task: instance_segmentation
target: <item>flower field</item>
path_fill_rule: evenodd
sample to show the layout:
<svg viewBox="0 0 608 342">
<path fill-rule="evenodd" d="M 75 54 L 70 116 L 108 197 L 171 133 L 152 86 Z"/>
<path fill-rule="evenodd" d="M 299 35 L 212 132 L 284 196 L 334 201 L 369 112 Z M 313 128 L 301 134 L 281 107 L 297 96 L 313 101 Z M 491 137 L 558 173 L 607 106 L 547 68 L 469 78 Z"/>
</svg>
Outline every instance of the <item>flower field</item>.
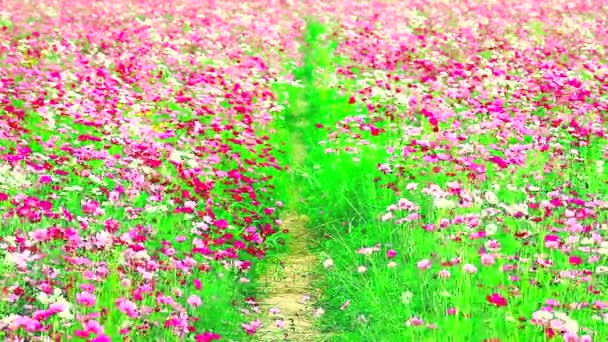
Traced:
<svg viewBox="0 0 608 342">
<path fill-rule="evenodd" d="M 608 32 L 608 7 L 603 0 L 322 1 L 104 0 L 2 0 L 0 4 L 0 333 L 3 341 L 552 341 L 586 342 L 608 340 Z"/>
</svg>

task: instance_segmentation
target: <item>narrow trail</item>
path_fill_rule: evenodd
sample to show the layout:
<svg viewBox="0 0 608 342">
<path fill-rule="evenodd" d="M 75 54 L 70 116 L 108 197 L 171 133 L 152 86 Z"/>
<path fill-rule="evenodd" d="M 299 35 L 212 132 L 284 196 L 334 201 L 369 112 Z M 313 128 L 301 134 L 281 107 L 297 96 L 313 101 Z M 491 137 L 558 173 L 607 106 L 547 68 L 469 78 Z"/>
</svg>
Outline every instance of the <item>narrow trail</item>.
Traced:
<svg viewBox="0 0 608 342">
<path fill-rule="evenodd" d="M 310 239 L 310 233 L 306 227 L 308 221 L 308 217 L 294 213 L 290 213 L 283 219 L 284 225 L 292 236 L 289 246 L 289 252 L 278 261 L 276 267 L 271 268 L 268 273 L 263 276 L 262 280 L 266 285 L 267 297 L 262 300 L 262 308 L 267 312 L 265 329 L 260 331 L 261 341 L 316 341 L 318 334 L 315 329 L 311 305 L 318 294 L 312 286 L 313 274 L 317 259 L 308 249 L 307 243 Z M 284 327 L 280 328 L 276 326 L 276 319 L 284 321 Z M 268 312 L 271 308 L 280 310 L 277 314 L 269 314 Z"/>
<path fill-rule="evenodd" d="M 282 228 L 287 229 L 290 237 L 287 242 L 287 252 L 279 256 L 275 265 L 269 268 L 266 273 L 262 275 L 261 280 L 266 297 L 261 300 L 261 306 L 265 313 L 264 328 L 259 331 L 259 341 L 319 341 L 321 338 L 315 326 L 312 306 L 320 295 L 319 290 L 313 287 L 314 273 L 318 261 L 316 256 L 309 249 L 309 242 L 313 240 L 313 235 L 307 226 L 309 221 L 307 216 L 298 213 L 298 206 L 301 201 L 302 185 L 297 181 L 298 177 L 295 173 L 305 160 L 307 149 L 302 140 L 300 130 L 308 124 L 305 119 L 307 104 L 301 94 L 295 107 L 291 109 L 294 119 L 294 125 L 295 129 L 290 136 L 289 146 L 291 147 L 290 163 L 293 180 L 289 190 L 288 207 L 287 213 L 282 217 Z M 284 327 L 277 327 L 276 320 L 282 320 Z M 268 313 L 272 309 L 279 313 Z"/>
</svg>

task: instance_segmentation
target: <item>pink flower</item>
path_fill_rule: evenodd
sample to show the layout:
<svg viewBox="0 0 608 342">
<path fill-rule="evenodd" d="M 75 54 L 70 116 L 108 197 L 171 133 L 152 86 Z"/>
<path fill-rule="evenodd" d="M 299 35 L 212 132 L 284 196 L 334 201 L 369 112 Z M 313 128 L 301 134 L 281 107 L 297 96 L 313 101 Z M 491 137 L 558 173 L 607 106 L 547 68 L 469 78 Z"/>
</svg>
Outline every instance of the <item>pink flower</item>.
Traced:
<svg viewBox="0 0 608 342">
<path fill-rule="evenodd" d="M 248 335 L 252 335 L 256 333 L 259 328 L 261 327 L 262 323 L 259 319 L 248 323 L 244 323 L 243 322 L 242 327 Z"/>
<path fill-rule="evenodd" d="M 43 321 L 49 318 L 53 313 L 53 312 L 45 310 L 37 310 L 32 314 L 32 318 L 38 321 Z"/>
<path fill-rule="evenodd" d="M 49 311 L 51 311 L 53 313 L 57 313 L 61 312 L 65 310 L 65 305 L 60 303 L 54 303 L 49 306 Z"/>
<path fill-rule="evenodd" d="M 579 340 L 577 334 L 575 333 L 570 332 L 566 332 L 563 336 L 563 338 L 564 342 L 578 342 Z"/>
<path fill-rule="evenodd" d="M 94 320 L 89 320 L 85 325 L 86 328 L 88 332 L 90 332 L 99 335 L 103 333 L 103 328 L 98 322 Z"/>
<path fill-rule="evenodd" d="M 487 266 L 495 264 L 496 260 L 494 256 L 490 254 L 485 253 L 481 255 L 481 261 L 482 265 Z"/>
<path fill-rule="evenodd" d="M 136 304 L 128 300 L 123 298 L 119 298 L 116 302 L 119 310 L 131 318 L 134 318 L 138 316 Z"/>
<path fill-rule="evenodd" d="M 78 293 L 76 296 L 77 302 L 82 305 L 88 307 L 94 306 L 96 301 L 96 300 L 95 296 L 90 293 L 86 291 L 85 291 Z"/>
<path fill-rule="evenodd" d="M 130 279 L 126 278 L 122 278 L 120 283 L 123 288 L 128 288 L 130 287 L 132 283 Z"/>
<path fill-rule="evenodd" d="M 392 258 L 396 257 L 397 252 L 395 250 L 391 249 L 387 251 L 387 257 L 392 259 Z"/>
<path fill-rule="evenodd" d="M 13 326 L 17 327 L 16 328 L 16 329 L 23 328 L 27 331 L 30 332 L 34 332 L 40 329 L 41 328 L 41 324 L 37 321 L 29 317 L 21 316 L 20 316 L 14 319 Z"/>
<path fill-rule="evenodd" d="M 431 268 L 432 264 L 432 263 L 430 260 L 426 259 L 423 260 L 422 260 L 417 263 L 417 267 L 421 270 L 426 270 Z"/>
<path fill-rule="evenodd" d="M 94 292 L 95 290 L 95 286 L 93 284 L 85 283 L 80 285 L 80 289 L 83 291 L 90 292 Z"/>
<path fill-rule="evenodd" d="M 406 323 L 406 325 L 411 326 L 419 326 L 425 323 L 424 322 L 422 319 L 421 319 L 417 317 L 411 317 Z"/>
<path fill-rule="evenodd" d="M 463 268 L 464 272 L 471 274 L 473 274 L 477 272 L 477 268 L 474 265 L 470 264 L 466 264 L 462 266 L 464 267 Z"/>
<path fill-rule="evenodd" d="M 187 300 L 188 304 L 194 307 L 196 307 L 200 306 L 202 302 L 200 298 L 196 295 L 191 295 Z"/>
<path fill-rule="evenodd" d="M 447 279 L 451 277 L 451 275 L 450 271 L 446 269 L 443 269 L 438 272 L 438 277 L 442 279 Z"/>
<path fill-rule="evenodd" d="M 202 289 L 202 285 L 201 281 L 197 278 L 193 280 L 193 283 L 195 287 L 197 290 L 201 290 Z"/>
</svg>

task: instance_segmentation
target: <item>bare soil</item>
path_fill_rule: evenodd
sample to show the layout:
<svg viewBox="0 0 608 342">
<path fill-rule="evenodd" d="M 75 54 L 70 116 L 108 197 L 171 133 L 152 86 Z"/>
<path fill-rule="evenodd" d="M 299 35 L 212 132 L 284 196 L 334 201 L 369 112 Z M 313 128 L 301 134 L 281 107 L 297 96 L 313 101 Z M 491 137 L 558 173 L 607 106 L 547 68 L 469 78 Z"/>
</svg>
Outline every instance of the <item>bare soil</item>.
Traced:
<svg viewBox="0 0 608 342">
<path fill-rule="evenodd" d="M 283 227 L 289 229 L 290 239 L 288 243 L 288 253 L 282 256 L 277 262 L 275 267 L 271 267 L 262 278 L 262 282 L 266 285 L 267 297 L 261 301 L 261 306 L 265 313 L 265 328 L 260 331 L 260 341 L 316 341 L 319 333 L 315 330 L 312 306 L 318 295 L 312 285 L 317 258 L 309 250 L 307 245 L 311 237 L 306 226 L 309 219 L 305 215 L 289 214 L 283 220 Z M 282 329 L 275 326 L 276 319 L 282 319 L 285 324 Z M 272 315 L 267 312 L 272 308 L 280 309 L 280 313 Z"/>
</svg>

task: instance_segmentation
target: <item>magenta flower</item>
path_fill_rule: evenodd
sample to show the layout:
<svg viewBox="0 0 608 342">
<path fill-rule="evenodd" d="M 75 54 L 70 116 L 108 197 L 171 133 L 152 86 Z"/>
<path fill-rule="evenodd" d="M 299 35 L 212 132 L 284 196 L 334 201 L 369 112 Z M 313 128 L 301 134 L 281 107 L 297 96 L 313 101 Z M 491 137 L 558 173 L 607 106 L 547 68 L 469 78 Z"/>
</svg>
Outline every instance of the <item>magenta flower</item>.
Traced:
<svg viewBox="0 0 608 342">
<path fill-rule="evenodd" d="M 580 265 L 583 261 L 581 257 L 572 255 L 570 257 L 569 255 L 568 261 L 571 265 L 575 266 Z"/>
<path fill-rule="evenodd" d="M 204 332 L 206 333 L 196 335 L 195 337 L 195 341 L 198 342 L 210 342 L 216 340 L 220 340 L 221 336 L 217 334 L 210 332 Z"/>
<path fill-rule="evenodd" d="M 202 288 L 202 281 L 201 283 L 200 279 L 197 278 L 193 280 L 193 283 L 195 287 L 197 290 L 201 290 Z"/>
<path fill-rule="evenodd" d="M 502 307 L 507 306 L 508 302 L 506 298 L 497 293 L 493 293 L 493 294 L 486 296 L 486 300 L 491 304 L 497 307 Z"/>
</svg>

